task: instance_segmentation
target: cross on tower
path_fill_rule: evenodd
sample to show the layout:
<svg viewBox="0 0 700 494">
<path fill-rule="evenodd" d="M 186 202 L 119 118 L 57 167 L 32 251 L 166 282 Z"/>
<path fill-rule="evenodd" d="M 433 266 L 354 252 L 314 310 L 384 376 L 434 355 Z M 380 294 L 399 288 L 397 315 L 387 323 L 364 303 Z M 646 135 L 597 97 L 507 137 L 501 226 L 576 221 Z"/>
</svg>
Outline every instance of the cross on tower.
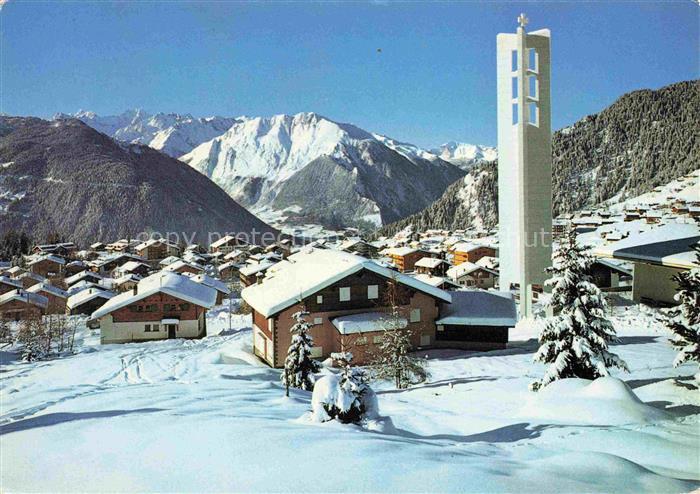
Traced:
<svg viewBox="0 0 700 494">
<path fill-rule="evenodd" d="M 519 26 L 523 28 L 529 23 L 529 19 L 526 17 L 524 13 L 522 13 L 518 16 L 517 20 L 519 24 Z"/>
</svg>

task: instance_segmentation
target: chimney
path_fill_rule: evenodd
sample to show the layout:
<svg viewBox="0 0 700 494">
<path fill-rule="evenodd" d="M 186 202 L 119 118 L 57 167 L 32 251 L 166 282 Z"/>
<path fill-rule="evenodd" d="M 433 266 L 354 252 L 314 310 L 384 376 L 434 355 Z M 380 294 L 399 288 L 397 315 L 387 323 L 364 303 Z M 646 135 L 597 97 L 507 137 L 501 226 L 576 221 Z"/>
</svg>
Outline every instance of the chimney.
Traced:
<svg viewBox="0 0 700 494">
<path fill-rule="evenodd" d="M 138 284 L 135 284 L 133 288 L 133 295 L 137 295 L 138 293 Z"/>
</svg>

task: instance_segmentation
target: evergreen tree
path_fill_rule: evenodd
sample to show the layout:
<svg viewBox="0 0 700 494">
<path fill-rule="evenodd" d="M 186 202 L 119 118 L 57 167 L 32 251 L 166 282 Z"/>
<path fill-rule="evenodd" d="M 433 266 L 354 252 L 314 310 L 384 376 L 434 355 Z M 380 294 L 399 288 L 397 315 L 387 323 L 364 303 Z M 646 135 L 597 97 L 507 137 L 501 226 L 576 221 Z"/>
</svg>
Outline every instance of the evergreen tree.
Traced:
<svg viewBox="0 0 700 494">
<path fill-rule="evenodd" d="M 413 384 L 425 381 L 429 376 L 424 359 L 413 356 L 410 352 L 412 347 L 411 338 L 414 332 L 409 328 L 405 327 L 405 320 L 400 316 L 399 307 L 399 286 L 392 280 L 387 283 L 386 302 L 389 310 L 382 323 L 382 334 L 377 347 L 372 356 L 372 366 L 374 377 L 378 379 L 392 379 L 397 389 L 404 389 Z"/>
<path fill-rule="evenodd" d="M 19 330 L 17 334 L 17 342 L 22 345 L 22 350 L 21 354 L 23 360 L 29 362 L 42 359 L 46 356 L 46 333 L 41 316 L 37 315 L 30 315 L 21 321 Z"/>
<path fill-rule="evenodd" d="M 674 334 L 671 343 L 679 352 L 673 363 L 674 367 L 690 361 L 700 364 L 700 268 L 696 268 L 677 274 L 674 278 L 678 285 L 677 292 L 675 298 L 681 305 L 669 311 L 666 324 L 669 329 Z M 698 262 L 700 266 L 700 249 L 696 248 Z"/>
<path fill-rule="evenodd" d="M 311 350 L 313 346 L 313 339 L 309 333 L 311 326 L 306 319 L 308 312 L 302 311 L 296 313 L 292 316 L 296 322 L 290 330 L 293 334 L 285 362 L 285 367 L 281 375 L 282 382 L 287 388 L 292 387 L 307 390 L 313 390 L 315 380 L 314 373 L 319 371 L 320 367 L 319 363 L 311 358 Z"/>
<path fill-rule="evenodd" d="M 0 344 L 10 343 L 13 341 L 10 323 L 11 322 L 2 315 L 0 315 Z"/>
<path fill-rule="evenodd" d="M 607 305 L 602 293 L 592 282 L 589 272 L 594 260 L 586 247 L 581 246 L 576 242 L 576 230 L 572 228 L 562 240 L 559 248 L 555 253 L 553 266 L 546 270 L 553 276 L 545 283 L 552 288 L 550 305 L 556 315 L 547 319 L 539 337 L 540 347 L 534 357 L 535 361 L 549 364 L 543 378 L 531 384 L 531 389 L 535 391 L 558 379 L 569 378 L 593 379 L 608 375 L 608 367 L 617 367 L 627 371 L 626 363 L 615 354 L 608 351 L 608 344 L 617 340 L 615 331 L 611 323 L 605 316 Z"/>
</svg>

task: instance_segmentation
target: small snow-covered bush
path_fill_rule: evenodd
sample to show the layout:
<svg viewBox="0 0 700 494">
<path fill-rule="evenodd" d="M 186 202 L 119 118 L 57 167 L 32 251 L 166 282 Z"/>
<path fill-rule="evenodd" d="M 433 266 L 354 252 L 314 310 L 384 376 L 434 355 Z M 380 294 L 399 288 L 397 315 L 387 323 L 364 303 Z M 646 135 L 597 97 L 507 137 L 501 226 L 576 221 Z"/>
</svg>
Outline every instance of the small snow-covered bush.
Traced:
<svg viewBox="0 0 700 494">
<path fill-rule="evenodd" d="M 378 404 L 376 395 L 368 384 L 369 377 L 363 369 L 349 366 L 349 360 L 345 360 L 346 364 L 340 374 L 332 374 L 324 376 L 316 382 L 312 396 L 312 418 L 318 422 L 324 422 L 335 419 L 343 423 L 358 423 L 365 419 L 374 419 L 378 417 Z"/>
</svg>

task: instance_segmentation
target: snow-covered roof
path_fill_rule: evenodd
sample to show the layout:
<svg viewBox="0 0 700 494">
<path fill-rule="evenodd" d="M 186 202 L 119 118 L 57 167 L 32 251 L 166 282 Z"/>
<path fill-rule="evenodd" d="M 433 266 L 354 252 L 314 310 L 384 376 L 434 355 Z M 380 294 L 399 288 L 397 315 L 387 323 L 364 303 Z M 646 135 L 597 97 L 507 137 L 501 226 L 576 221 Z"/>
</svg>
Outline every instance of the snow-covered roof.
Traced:
<svg viewBox="0 0 700 494">
<path fill-rule="evenodd" d="M 163 271 L 173 272 L 184 267 L 189 267 L 202 272 L 203 268 L 196 264 L 185 261 L 179 258 L 178 260 L 166 266 Z"/>
<path fill-rule="evenodd" d="M 344 335 L 406 328 L 408 323 L 406 319 L 401 317 L 395 318 L 390 318 L 388 314 L 383 312 L 366 312 L 335 317 L 331 321 L 340 334 Z"/>
<path fill-rule="evenodd" d="M 99 287 L 99 285 L 93 282 L 86 280 L 81 281 L 69 286 L 67 291 L 69 296 L 91 287 Z"/>
<path fill-rule="evenodd" d="M 497 272 L 484 266 L 469 262 L 464 262 L 454 266 L 453 266 L 447 270 L 447 275 L 453 279 L 457 279 L 461 277 L 472 273 L 478 270 L 482 270 L 490 273 L 494 275 L 498 274 Z"/>
<path fill-rule="evenodd" d="M 60 265 L 64 265 L 66 261 L 62 258 L 51 254 L 46 254 L 48 255 L 44 255 L 36 257 L 26 264 L 30 266 L 38 263 L 42 261 L 50 261 L 56 263 Z"/>
<path fill-rule="evenodd" d="M 215 289 L 218 291 L 228 295 L 231 291 L 226 284 L 219 280 L 202 273 L 197 275 L 191 276 L 191 279 L 196 282 Z"/>
<path fill-rule="evenodd" d="M 700 228 L 697 224 L 683 223 L 670 223 L 641 233 L 632 233 L 626 238 L 610 245 L 600 246 L 593 251 L 596 256 L 603 257 L 611 257 L 624 260 L 650 263 L 679 268 L 691 268 L 697 265 L 696 256 L 693 246 L 697 246 L 700 241 Z"/>
<path fill-rule="evenodd" d="M 27 288 L 27 291 L 33 293 L 39 293 L 43 291 L 51 294 L 58 297 L 63 298 L 68 298 L 68 293 L 60 288 L 50 284 L 51 283 L 44 282 L 43 283 L 39 283 Z"/>
<path fill-rule="evenodd" d="M 108 302 L 93 313 L 91 318 L 96 319 L 135 302 L 161 292 L 208 309 L 216 303 L 217 294 L 215 289 L 196 282 L 190 278 L 176 273 L 162 271 L 153 274 L 141 280 L 136 287 L 136 293 L 128 291 L 111 298 Z"/>
<path fill-rule="evenodd" d="M 175 244 L 165 239 L 150 239 L 139 244 L 134 248 L 137 250 L 141 250 L 150 246 L 163 244 L 167 246 L 173 248 L 177 248 L 179 251 L 179 247 Z"/>
<path fill-rule="evenodd" d="M 18 289 L 6 293 L 0 296 L 0 305 L 4 304 L 11 301 L 19 301 L 40 307 L 44 309 L 48 307 L 48 298 L 39 294 L 26 291 L 27 290 Z"/>
<path fill-rule="evenodd" d="M 219 273 L 226 269 L 232 267 L 236 267 L 237 269 L 240 265 L 240 264 L 233 261 L 232 261 L 224 263 L 218 266 L 217 269 Z"/>
<path fill-rule="evenodd" d="M 118 286 L 123 284 L 127 282 L 137 282 L 143 279 L 139 276 L 135 274 L 131 273 L 128 273 L 114 280 L 114 286 Z"/>
<path fill-rule="evenodd" d="M 304 249 L 268 269 L 266 277 L 262 283 L 244 288 L 242 297 L 259 312 L 267 317 L 281 311 L 297 302 L 300 298 L 304 298 L 342 279 L 363 269 L 373 272 L 388 279 L 396 279 L 397 282 L 430 295 L 446 302 L 450 302 L 451 298 L 449 293 L 422 282 L 412 277 L 391 270 L 361 256 L 341 251 L 326 249 Z"/>
<path fill-rule="evenodd" d="M 415 252 L 419 249 L 411 247 L 403 246 L 405 247 L 394 247 L 385 249 L 383 253 L 390 256 L 398 256 L 402 257 Z"/>
<path fill-rule="evenodd" d="M 96 298 L 110 299 L 110 298 L 114 297 L 114 293 L 95 287 L 89 287 L 74 294 L 68 297 L 66 305 L 70 310 Z"/>
<path fill-rule="evenodd" d="M 479 248 L 486 247 L 482 245 L 470 242 L 460 242 L 452 246 L 453 251 L 463 252 L 466 253 L 470 252 Z"/>
<path fill-rule="evenodd" d="M 231 235 L 227 235 L 214 242 L 210 245 L 210 248 L 217 248 L 227 244 L 232 241 L 236 241 L 236 237 L 235 237 Z"/>
<path fill-rule="evenodd" d="M 275 264 L 270 261 L 264 260 L 258 263 L 251 263 L 241 268 L 240 268 L 239 272 L 244 276 L 250 276 L 256 274 L 269 268 Z"/>
<path fill-rule="evenodd" d="M 0 283 L 13 286 L 18 288 L 22 288 L 22 284 L 19 280 L 10 278 L 6 276 L 2 275 L 4 276 L 0 276 Z"/>
<path fill-rule="evenodd" d="M 479 290 L 452 292 L 452 304 L 440 304 L 440 317 L 435 324 L 446 325 L 500 326 L 514 326 L 517 321 L 517 315 L 515 302 L 511 293 Z"/>
<path fill-rule="evenodd" d="M 85 270 L 69 277 L 64 280 L 67 285 L 71 285 L 76 283 L 84 278 L 89 277 L 93 277 L 97 279 L 101 279 L 103 277 L 97 273 L 90 271 Z"/>
<path fill-rule="evenodd" d="M 135 270 L 142 266 L 149 268 L 149 265 L 145 263 L 138 261 L 129 261 L 124 264 L 118 268 L 120 272 L 125 273 L 127 273 Z"/>
<path fill-rule="evenodd" d="M 6 270 L 6 273 L 10 274 L 11 276 L 16 274 L 19 273 L 24 272 L 24 271 L 21 267 L 17 266 L 14 266 Z"/>
<path fill-rule="evenodd" d="M 458 286 L 452 281 L 442 277 L 425 274 L 414 274 L 413 277 L 418 280 L 422 282 L 430 285 L 435 287 L 439 287 L 446 283 L 453 286 Z"/>
<path fill-rule="evenodd" d="M 420 259 L 415 263 L 415 267 L 423 267 L 433 269 L 437 267 L 441 264 L 445 262 L 444 260 L 437 258 L 428 257 L 424 257 Z"/>
</svg>

